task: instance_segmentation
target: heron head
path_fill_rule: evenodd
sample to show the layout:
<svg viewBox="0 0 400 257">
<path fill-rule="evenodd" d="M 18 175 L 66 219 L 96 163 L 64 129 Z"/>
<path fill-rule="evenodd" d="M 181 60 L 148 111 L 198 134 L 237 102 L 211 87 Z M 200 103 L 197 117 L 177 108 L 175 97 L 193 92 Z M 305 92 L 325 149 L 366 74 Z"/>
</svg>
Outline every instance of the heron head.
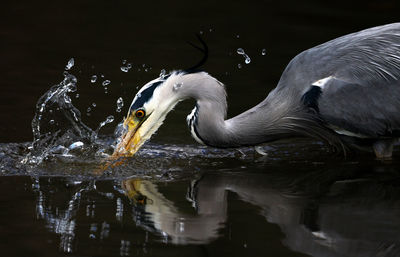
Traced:
<svg viewBox="0 0 400 257">
<path fill-rule="evenodd" d="M 133 156 L 139 149 L 157 130 L 162 124 L 166 116 L 181 99 L 182 97 L 174 90 L 182 74 L 174 73 L 171 75 L 161 77 L 151 81 L 142 87 L 136 95 L 133 100 L 126 117 L 123 122 L 124 130 L 121 140 L 115 149 L 113 156 L 119 157 L 122 156 Z"/>
<path fill-rule="evenodd" d="M 175 72 L 158 78 L 149 82 L 141 88 L 134 98 L 124 122 L 125 131 L 122 136 L 121 140 L 115 149 L 113 157 L 126 156 L 133 156 L 139 149 L 157 130 L 162 124 L 167 115 L 179 101 L 183 100 L 190 97 L 191 88 L 195 87 L 203 77 L 209 74 L 198 72 L 197 68 L 201 66 L 206 62 L 208 55 L 208 48 L 206 44 L 198 34 L 197 37 L 204 48 L 189 43 L 204 54 L 203 58 L 194 66 L 183 71 Z M 192 86 L 182 86 L 186 82 Z M 194 74 L 201 74 L 202 76 L 197 76 Z"/>
</svg>

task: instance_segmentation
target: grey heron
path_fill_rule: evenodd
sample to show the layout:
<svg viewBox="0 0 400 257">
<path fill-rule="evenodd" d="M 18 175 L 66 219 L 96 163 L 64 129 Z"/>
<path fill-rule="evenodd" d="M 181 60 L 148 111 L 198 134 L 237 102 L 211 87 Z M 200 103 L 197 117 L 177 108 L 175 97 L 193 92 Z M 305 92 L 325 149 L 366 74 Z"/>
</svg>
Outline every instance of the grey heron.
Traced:
<svg viewBox="0 0 400 257">
<path fill-rule="evenodd" d="M 195 98 L 196 106 L 186 119 L 193 138 L 200 143 L 214 147 L 225 148 L 256 145 L 290 137 L 312 137 L 320 139 L 339 149 L 356 148 L 373 150 L 378 158 L 389 158 L 392 154 L 393 146 L 400 136 L 400 22 L 367 29 L 340 37 L 302 52 L 292 59 L 284 71 L 276 88 L 272 90 L 264 100 L 252 108 L 234 117 L 227 119 L 227 96 L 224 84 L 209 74 L 198 69 L 207 59 L 208 49 L 206 44 L 199 38 L 203 46 L 204 57 L 199 64 L 187 70 L 173 72 L 150 81 L 140 89 L 133 100 L 124 123 L 126 130 L 115 150 L 113 156 L 132 156 L 154 134 L 177 103 L 188 98 Z"/>
</svg>

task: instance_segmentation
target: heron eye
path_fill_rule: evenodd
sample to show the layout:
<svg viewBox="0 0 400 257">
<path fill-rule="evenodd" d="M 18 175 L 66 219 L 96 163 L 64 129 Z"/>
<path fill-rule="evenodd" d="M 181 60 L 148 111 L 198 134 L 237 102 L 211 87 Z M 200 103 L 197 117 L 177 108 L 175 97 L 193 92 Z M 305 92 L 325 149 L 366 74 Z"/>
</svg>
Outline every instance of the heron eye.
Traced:
<svg viewBox="0 0 400 257">
<path fill-rule="evenodd" d="M 141 109 L 139 110 L 137 110 L 135 114 L 136 117 L 139 118 L 143 118 L 145 115 L 145 111 Z"/>
</svg>

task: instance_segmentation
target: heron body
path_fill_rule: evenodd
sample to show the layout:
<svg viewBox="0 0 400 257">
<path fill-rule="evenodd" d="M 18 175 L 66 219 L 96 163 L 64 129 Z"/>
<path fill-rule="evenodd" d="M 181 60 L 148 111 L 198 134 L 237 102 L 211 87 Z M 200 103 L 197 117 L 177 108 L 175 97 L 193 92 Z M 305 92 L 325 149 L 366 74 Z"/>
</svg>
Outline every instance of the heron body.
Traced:
<svg viewBox="0 0 400 257">
<path fill-rule="evenodd" d="M 292 59 L 283 73 L 277 86 L 262 102 L 241 114 L 229 119 L 226 118 L 227 107 L 226 92 L 223 84 L 207 73 L 193 69 L 173 72 L 167 76 L 158 78 L 146 84 L 136 95 L 124 123 L 128 129 L 115 151 L 115 155 L 133 155 L 141 146 L 160 127 L 168 112 L 172 110 L 177 103 L 188 98 L 195 98 L 196 106 L 187 118 L 188 125 L 192 135 L 198 142 L 215 147 L 235 147 L 255 145 L 284 138 L 306 136 L 321 139 L 339 149 L 355 148 L 364 149 L 373 149 L 378 157 L 383 158 L 392 156 L 393 145 L 400 136 L 400 23 L 396 23 L 368 29 L 341 37 L 302 52 Z"/>
</svg>

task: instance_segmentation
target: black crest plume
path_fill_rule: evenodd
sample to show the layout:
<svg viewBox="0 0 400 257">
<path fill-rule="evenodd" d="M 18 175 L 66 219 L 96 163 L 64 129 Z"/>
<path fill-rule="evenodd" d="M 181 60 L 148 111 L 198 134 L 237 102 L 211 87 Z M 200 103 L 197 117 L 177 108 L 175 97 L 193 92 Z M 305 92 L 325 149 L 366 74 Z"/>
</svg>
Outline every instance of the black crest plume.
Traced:
<svg viewBox="0 0 400 257">
<path fill-rule="evenodd" d="M 195 65 L 194 66 L 184 70 L 185 72 L 190 73 L 198 72 L 199 71 L 198 68 L 200 67 L 207 61 L 208 57 L 208 47 L 206 43 L 204 41 L 199 34 L 196 34 L 197 39 L 199 40 L 202 45 L 202 47 L 200 47 L 190 42 L 186 42 L 188 43 L 195 48 L 200 51 L 204 54 L 202 59 Z"/>
</svg>

